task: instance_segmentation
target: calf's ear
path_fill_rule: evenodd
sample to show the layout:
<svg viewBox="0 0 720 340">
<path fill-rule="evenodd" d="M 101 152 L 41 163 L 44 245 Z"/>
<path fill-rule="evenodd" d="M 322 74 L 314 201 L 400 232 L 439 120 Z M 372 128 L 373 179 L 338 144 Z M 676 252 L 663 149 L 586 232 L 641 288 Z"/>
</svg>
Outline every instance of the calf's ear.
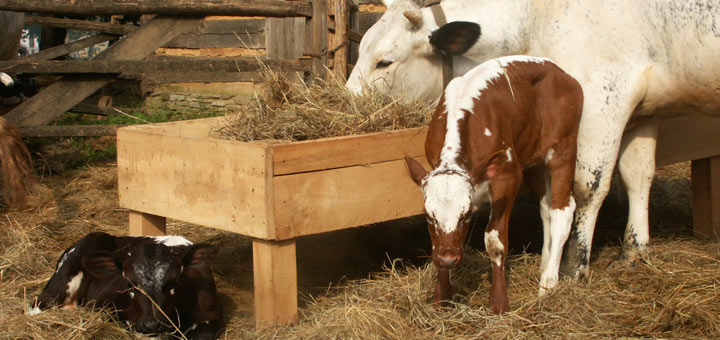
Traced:
<svg viewBox="0 0 720 340">
<path fill-rule="evenodd" d="M 99 279 L 109 278 L 120 273 L 122 264 L 113 254 L 104 251 L 100 251 L 89 254 L 83 257 L 81 261 L 84 269 L 92 276 Z"/>
<path fill-rule="evenodd" d="M 182 261 L 185 268 L 199 268 L 208 266 L 214 259 L 218 252 L 217 248 L 213 245 L 209 244 L 194 244 L 189 248 L 184 256 Z"/>
<path fill-rule="evenodd" d="M 409 170 L 412 179 L 419 185 L 421 185 L 422 180 L 427 174 L 427 172 L 421 164 L 414 159 L 406 155 L 405 158 L 405 162 Z"/>
<path fill-rule="evenodd" d="M 476 43 L 480 36 L 481 32 L 480 26 L 476 23 L 461 21 L 455 21 L 444 25 L 438 29 L 432 32 L 429 38 L 430 43 L 436 50 L 445 55 L 459 55 L 465 52 Z"/>
</svg>

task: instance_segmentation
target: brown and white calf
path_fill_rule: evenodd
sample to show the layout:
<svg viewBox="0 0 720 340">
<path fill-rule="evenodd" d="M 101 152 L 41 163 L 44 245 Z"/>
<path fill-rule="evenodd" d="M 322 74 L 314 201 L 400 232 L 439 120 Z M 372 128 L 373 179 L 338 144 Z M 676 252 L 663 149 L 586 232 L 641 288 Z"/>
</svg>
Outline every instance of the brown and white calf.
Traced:
<svg viewBox="0 0 720 340">
<path fill-rule="evenodd" d="M 223 326 L 221 310 L 212 273 L 210 269 L 210 262 L 218 251 L 214 246 L 206 244 L 195 244 L 180 236 L 142 237 L 118 237 L 103 233 L 91 233 L 81 239 L 63 253 L 58 261 L 56 270 L 28 314 L 34 314 L 54 306 L 73 307 L 77 305 L 85 305 L 116 308 L 119 320 L 124 320 L 135 331 L 148 334 L 172 332 L 178 337 L 188 339 L 215 339 Z"/>
<path fill-rule="evenodd" d="M 451 298 L 449 271 L 460 263 L 473 214 L 486 202 L 491 202 L 490 219 L 485 231 L 485 244 L 493 266 L 490 306 L 498 314 L 509 310 L 509 305 L 505 277 L 505 262 L 508 246 L 509 219 L 516 196 L 524 179 L 541 197 L 541 212 L 544 228 L 540 286 L 541 295 L 556 285 L 563 246 L 570 233 L 575 203 L 572 194 L 575 168 L 577 131 L 583 102 L 583 94 L 580 84 L 549 59 L 524 56 L 508 56 L 487 61 L 449 83 L 432 117 L 425 146 L 427 159 L 433 170 L 428 172 L 414 159 L 406 157 L 411 176 L 421 186 L 424 196 L 424 204 L 433 246 L 432 259 L 438 269 L 439 279 L 435 293 L 435 302 Z"/>
</svg>

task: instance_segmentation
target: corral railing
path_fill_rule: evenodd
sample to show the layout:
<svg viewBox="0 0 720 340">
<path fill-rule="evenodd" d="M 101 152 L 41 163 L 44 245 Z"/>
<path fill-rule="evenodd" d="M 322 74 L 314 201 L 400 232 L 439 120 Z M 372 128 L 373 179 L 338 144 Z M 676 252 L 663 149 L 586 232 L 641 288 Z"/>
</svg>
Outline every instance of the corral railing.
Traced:
<svg viewBox="0 0 720 340">
<path fill-rule="evenodd" d="M 259 1 L 131 0 L 76 0 L 71 3 L 46 0 L 0 1 L 0 10 L 73 16 L 98 15 L 143 15 L 151 18 L 139 26 L 115 23 L 26 15 L 26 24 L 99 32 L 92 36 L 11 61 L 0 61 L 0 71 L 13 73 L 65 75 L 62 79 L 53 83 L 6 115 L 7 119 L 21 126 L 40 126 L 52 121 L 114 79 L 138 79 L 146 89 L 158 84 L 181 82 L 240 82 L 258 80 L 261 67 L 259 61 L 278 72 L 300 72 L 307 80 L 326 76 L 326 70 L 330 70 L 337 76 L 346 78 L 354 56 L 350 49 L 356 47 L 364 31 L 378 19 L 380 12 L 357 16 L 357 6 L 374 2 L 369 0 Z M 265 51 L 247 53 L 253 56 L 211 57 L 190 57 L 155 54 L 158 49 L 207 49 L 230 48 Z M 91 60 L 50 60 L 110 40 L 111 46 Z M 223 15 L 223 19 L 207 17 L 209 15 Z M 252 16 L 249 18 L 228 18 L 228 16 Z"/>
</svg>

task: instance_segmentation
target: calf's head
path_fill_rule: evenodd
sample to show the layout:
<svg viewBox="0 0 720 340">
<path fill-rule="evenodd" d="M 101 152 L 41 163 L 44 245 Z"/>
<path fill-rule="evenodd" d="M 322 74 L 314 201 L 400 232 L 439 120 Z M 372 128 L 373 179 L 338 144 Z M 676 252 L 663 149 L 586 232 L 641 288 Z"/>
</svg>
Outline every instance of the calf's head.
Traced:
<svg viewBox="0 0 720 340">
<path fill-rule="evenodd" d="M 409 100 L 423 99 L 430 101 L 436 100 L 442 92 L 442 66 L 441 55 L 459 55 L 468 50 L 480 37 L 480 25 L 468 22 L 452 22 L 439 28 L 429 10 L 423 11 L 411 0 L 382 0 L 388 9 L 379 20 L 364 35 L 360 43 L 358 59 L 346 83 L 346 88 L 356 94 L 378 91 Z"/>
<path fill-rule="evenodd" d="M 213 245 L 197 244 L 190 246 L 171 247 L 161 244 L 135 244 L 121 253 L 97 252 L 86 256 L 82 259 L 85 270 L 97 280 L 119 282 L 126 287 L 115 298 L 121 319 L 128 321 L 132 329 L 140 333 L 160 333 L 174 330 L 173 324 L 178 327 L 177 309 L 180 301 L 183 272 L 192 268 L 208 266 L 217 251 Z"/>
</svg>

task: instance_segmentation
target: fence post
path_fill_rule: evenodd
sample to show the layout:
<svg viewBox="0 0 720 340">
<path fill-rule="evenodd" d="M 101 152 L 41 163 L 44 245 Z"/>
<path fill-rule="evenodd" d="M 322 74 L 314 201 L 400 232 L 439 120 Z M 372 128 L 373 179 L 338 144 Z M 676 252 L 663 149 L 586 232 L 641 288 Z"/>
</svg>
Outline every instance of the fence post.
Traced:
<svg viewBox="0 0 720 340">
<path fill-rule="evenodd" d="M 334 30 L 328 32 L 328 46 L 331 56 L 333 56 L 333 72 L 334 76 L 343 81 L 347 78 L 347 71 L 349 44 L 348 36 L 349 16 L 349 11 L 348 0 L 330 0 L 332 5 L 330 9 L 330 20 L 332 20 Z M 328 74 L 328 80 L 333 76 Z"/>
<path fill-rule="evenodd" d="M 309 27 L 308 31 L 310 32 L 310 50 L 307 54 L 312 57 L 312 62 L 311 67 L 312 77 L 322 77 L 324 71 L 327 63 L 327 28 L 328 0 L 312 0 L 312 18 L 306 23 Z"/>
</svg>

